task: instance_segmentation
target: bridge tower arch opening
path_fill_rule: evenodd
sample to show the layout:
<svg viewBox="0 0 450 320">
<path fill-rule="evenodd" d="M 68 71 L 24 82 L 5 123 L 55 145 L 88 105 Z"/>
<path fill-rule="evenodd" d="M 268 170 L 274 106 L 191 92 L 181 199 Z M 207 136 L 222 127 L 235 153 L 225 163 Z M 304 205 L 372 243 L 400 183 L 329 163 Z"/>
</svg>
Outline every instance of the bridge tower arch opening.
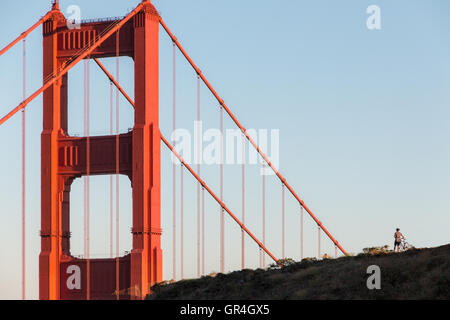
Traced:
<svg viewBox="0 0 450 320">
<path fill-rule="evenodd" d="M 89 223 L 90 227 L 89 238 L 90 245 L 89 254 L 90 259 L 106 259 L 116 257 L 116 214 L 115 187 L 116 175 L 99 175 L 89 177 L 90 194 L 89 201 L 85 201 L 84 188 L 85 184 L 84 177 L 75 179 L 72 183 L 70 188 L 69 217 L 70 240 L 68 244 L 70 251 L 68 255 L 75 257 L 81 258 L 85 257 L 84 239 L 85 235 L 83 214 L 85 202 L 89 202 L 90 206 L 90 214 Z M 119 247 L 120 257 L 125 255 L 132 249 L 132 236 L 130 231 L 132 226 L 132 216 L 128 213 L 132 212 L 132 192 L 131 183 L 128 177 L 124 175 L 119 175 L 120 194 L 119 227 Z M 112 208 L 112 220 L 111 217 L 111 206 Z"/>
</svg>

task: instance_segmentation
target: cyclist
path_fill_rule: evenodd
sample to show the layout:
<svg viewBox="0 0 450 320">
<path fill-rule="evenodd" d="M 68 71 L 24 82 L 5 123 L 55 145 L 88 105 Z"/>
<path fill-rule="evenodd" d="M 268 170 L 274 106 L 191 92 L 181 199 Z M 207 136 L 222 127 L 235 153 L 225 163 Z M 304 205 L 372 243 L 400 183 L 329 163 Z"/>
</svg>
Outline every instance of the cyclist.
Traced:
<svg viewBox="0 0 450 320">
<path fill-rule="evenodd" d="M 405 239 L 405 238 L 402 233 L 401 233 L 399 228 L 397 228 L 395 233 L 394 234 L 395 241 L 394 244 L 394 252 L 400 252 L 401 239 Z"/>
</svg>

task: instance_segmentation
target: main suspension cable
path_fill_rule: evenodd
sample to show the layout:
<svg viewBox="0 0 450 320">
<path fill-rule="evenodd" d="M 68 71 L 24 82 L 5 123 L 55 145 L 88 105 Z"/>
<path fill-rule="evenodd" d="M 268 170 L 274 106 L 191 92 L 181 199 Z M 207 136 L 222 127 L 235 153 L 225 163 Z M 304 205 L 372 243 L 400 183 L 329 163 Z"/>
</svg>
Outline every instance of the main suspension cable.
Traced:
<svg viewBox="0 0 450 320">
<path fill-rule="evenodd" d="M 211 92 L 233 121 L 245 135 L 247 139 L 266 162 L 280 180 L 299 203 L 307 212 L 310 216 L 321 228 L 340 250 L 346 255 L 348 255 L 344 249 L 317 218 L 297 194 L 292 187 L 288 184 L 286 180 L 275 167 L 273 163 L 269 159 L 257 144 L 251 137 L 247 131 L 237 119 L 236 117 L 217 93 L 212 86 L 203 75 L 201 71 L 196 65 L 164 22 L 160 16 L 160 23 L 161 25 L 172 40 L 177 45 L 179 49 L 200 77 Z"/>
<path fill-rule="evenodd" d="M 49 16 L 49 13 L 46 14 L 46 15 L 39 20 L 32 26 L 24 32 L 18 37 L 0 51 L 0 56 L 2 55 L 10 49 L 21 40 L 27 37 L 28 34 L 38 27 L 47 20 L 48 20 Z"/>
<path fill-rule="evenodd" d="M 130 97 L 117 82 L 114 78 L 106 69 L 100 61 L 96 58 L 93 59 L 109 79 L 112 83 L 128 101 L 134 108 L 134 103 Z"/>
<path fill-rule="evenodd" d="M 103 43 L 113 34 L 118 30 L 142 9 L 142 2 L 131 12 L 123 19 L 115 24 L 97 40 L 92 46 L 88 47 L 84 50 L 78 55 L 74 56 L 56 75 L 52 74 L 49 75 L 49 78 L 44 81 L 44 85 L 12 110 L 6 115 L 0 119 L 0 126 L 4 124 L 8 120 L 18 112 L 25 108 L 28 104 L 43 92 L 49 88 L 57 81 L 60 79 L 71 69 L 90 54 Z"/>
</svg>

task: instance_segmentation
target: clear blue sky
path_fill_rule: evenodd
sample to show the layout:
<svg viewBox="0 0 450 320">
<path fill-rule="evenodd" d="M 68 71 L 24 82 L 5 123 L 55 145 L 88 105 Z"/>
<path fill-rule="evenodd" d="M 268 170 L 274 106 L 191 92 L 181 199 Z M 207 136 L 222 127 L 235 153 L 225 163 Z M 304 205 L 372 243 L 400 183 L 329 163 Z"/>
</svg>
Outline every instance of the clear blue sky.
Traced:
<svg viewBox="0 0 450 320">
<path fill-rule="evenodd" d="M 351 0 L 277 1 L 160 0 L 154 2 L 162 16 L 213 85 L 245 126 L 251 128 L 280 129 L 280 170 L 304 200 L 348 252 L 356 253 L 369 246 L 392 244 L 394 228 L 398 226 L 414 246 L 430 247 L 449 243 L 450 177 L 450 2 L 446 0 L 414 1 Z M 0 128 L 0 299 L 20 298 L 21 234 L 20 179 L 21 175 L 20 152 L 21 115 L 17 115 Z M 42 97 L 28 105 L 27 158 L 27 297 L 38 298 L 38 256 L 40 249 L 40 135 L 42 128 Z M 2 47 L 15 38 L 49 9 L 50 0 L 2 1 L 0 27 Z M 96 177 L 91 180 L 93 256 L 109 256 L 109 186 L 109 177 Z M 22 89 L 21 44 L 0 58 L 0 115 L 4 115 L 21 101 Z M 195 74 L 178 55 L 178 125 L 191 130 L 195 117 Z M 92 64 L 92 134 L 106 134 L 109 130 L 109 83 L 96 66 Z M 171 42 L 161 29 L 160 86 L 161 130 L 168 137 L 171 127 Z M 171 231 L 171 165 L 167 150 L 163 149 L 163 220 L 164 278 L 171 279 L 172 236 Z M 185 207 L 185 276 L 195 276 L 195 182 L 186 176 Z M 123 15 L 137 4 L 138 0 L 108 1 L 62 0 L 62 10 L 73 4 L 81 6 L 83 19 Z M 268 179 L 267 246 L 280 256 L 280 184 L 272 177 Z M 261 180 L 254 167 L 248 169 L 247 223 L 257 236 L 261 236 Z M 69 73 L 70 134 L 82 133 L 82 64 Z M 219 270 L 218 206 L 209 198 L 207 204 L 207 272 Z M 42 84 L 41 29 L 28 36 L 28 95 Z M 82 254 L 82 182 L 77 180 L 72 187 L 72 246 L 74 254 Z M 131 249 L 131 189 L 128 179 L 121 178 L 121 251 Z M 292 198 L 287 199 L 287 256 L 299 259 L 298 231 L 299 223 L 298 206 Z M 225 166 L 225 200 L 240 217 L 239 167 Z M 227 218 L 227 271 L 240 267 L 240 230 Z M 203 86 L 202 103 L 205 127 L 217 127 L 219 118 L 217 104 Z M 317 255 L 317 226 L 305 218 L 305 256 Z M 381 7 L 381 30 L 369 31 L 366 27 L 366 8 L 373 3 Z M 121 61 L 121 83 L 133 97 L 133 63 L 124 57 Z M 121 100 L 121 131 L 133 126 L 133 115 L 130 107 Z M 218 191 L 218 168 L 206 166 L 203 170 L 207 181 Z M 258 255 L 256 247 L 247 240 L 248 267 L 257 267 Z M 333 245 L 322 237 L 322 252 L 334 253 Z M 114 61 L 105 60 L 105 65 L 114 72 Z M 226 126 L 232 128 L 232 122 L 226 119 Z"/>
</svg>

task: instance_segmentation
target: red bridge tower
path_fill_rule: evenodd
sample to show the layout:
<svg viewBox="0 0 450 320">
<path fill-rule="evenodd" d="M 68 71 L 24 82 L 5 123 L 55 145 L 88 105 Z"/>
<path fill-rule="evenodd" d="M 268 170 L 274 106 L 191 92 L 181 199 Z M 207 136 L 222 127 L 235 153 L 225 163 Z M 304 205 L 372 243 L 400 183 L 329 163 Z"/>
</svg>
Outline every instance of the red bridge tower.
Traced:
<svg viewBox="0 0 450 320">
<path fill-rule="evenodd" d="M 116 36 L 112 36 L 103 43 L 90 55 L 90 59 L 116 56 L 118 49 L 119 55 L 131 57 L 135 64 L 135 123 L 132 132 L 115 136 L 89 137 L 77 138 L 68 135 L 68 78 L 67 74 L 44 92 L 41 168 L 42 199 L 41 210 L 41 252 L 39 260 L 40 299 L 101 299 L 115 299 L 119 287 L 120 299 L 139 299 L 145 297 L 151 285 L 162 280 L 161 222 L 160 193 L 160 148 L 158 82 L 159 51 L 158 47 L 159 15 L 149 0 L 143 0 L 143 9 L 122 27 L 119 32 L 119 45 Z M 116 145 L 119 145 L 118 171 L 131 179 L 133 202 L 133 246 L 130 254 L 119 258 L 119 283 L 116 282 L 116 259 L 89 259 L 89 282 L 87 278 L 87 260 L 73 257 L 70 251 L 70 191 L 73 180 L 87 174 L 94 175 L 116 174 Z M 57 74 L 58 70 L 81 50 L 107 30 L 116 21 L 103 21 L 84 23 L 77 29 L 68 29 L 64 15 L 59 11 L 59 4 L 55 0 L 51 13 L 51 18 L 43 24 L 44 82 L 49 76 Z M 87 160 L 88 144 L 90 157 L 88 170 Z"/>
</svg>

